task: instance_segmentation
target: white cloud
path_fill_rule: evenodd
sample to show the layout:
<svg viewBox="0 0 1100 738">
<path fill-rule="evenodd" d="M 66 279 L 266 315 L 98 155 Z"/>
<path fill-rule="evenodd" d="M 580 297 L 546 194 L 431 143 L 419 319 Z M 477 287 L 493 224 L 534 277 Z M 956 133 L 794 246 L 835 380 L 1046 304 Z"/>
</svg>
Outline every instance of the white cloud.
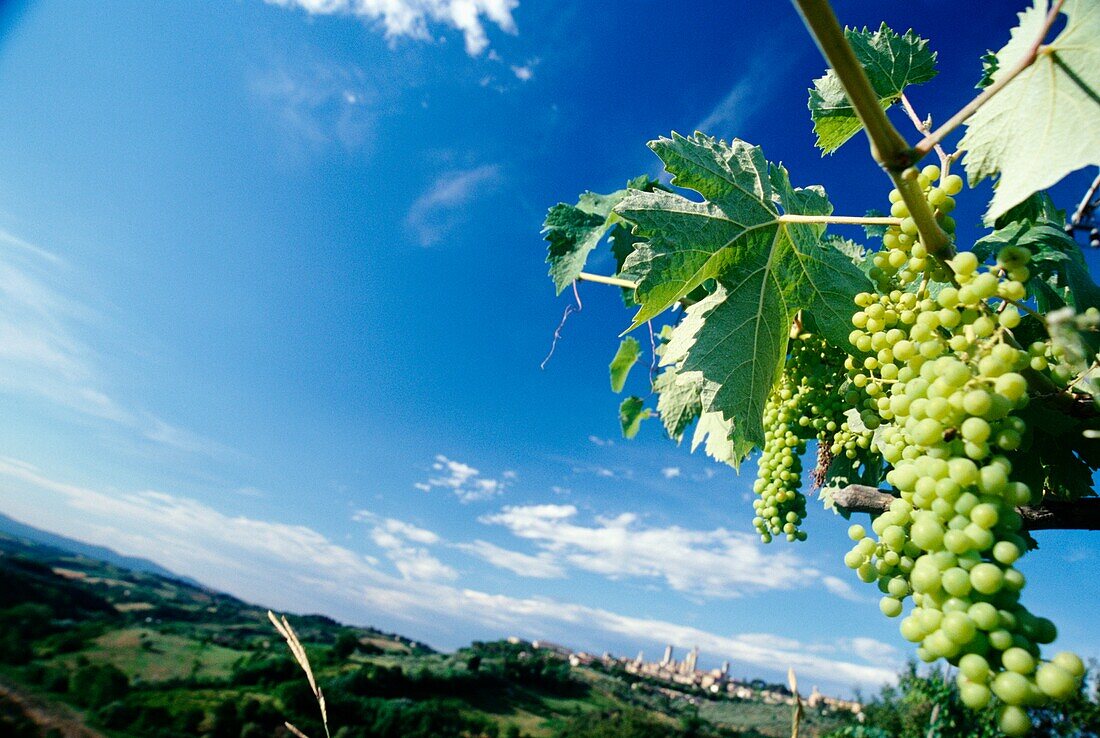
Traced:
<svg viewBox="0 0 1100 738">
<path fill-rule="evenodd" d="M 507 506 L 499 513 L 482 517 L 482 522 L 503 526 L 519 537 L 535 541 L 542 548 L 575 567 L 612 578 L 634 577 L 662 579 L 675 590 L 697 595 L 715 597 L 735 597 L 752 590 L 793 588 L 810 585 L 817 573 L 786 551 L 766 553 L 756 537 L 719 528 L 711 531 L 691 530 L 678 527 L 652 528 L 640 525 L 636 515 L 627 513 L 611 518 L 597 517 L 591 526 L 576 523 L 577 508 L 571 505 Z"/>
<path fill-rule="evenodd" d="M 437 178 L 427 191 L 413 202 L 406 215 L 406 224 L 422 246 L 431 246 L 442 240 L 449 232 L 463 221 L 462 208 L 474 200 L 479 192 L 495 187 L 501 179 L 501 168 L 497 165 L 483 165 L 471 169 L 448 172 Z"/>
<path fill-rule="evenodd" d="M 439 473 L 431 477 L 425 482 L 418 482 L 413 486 L 423 491 L 429 491 L 434 488 L 450 489 L 463 503 L 488 499 L 502 493 L 517 476 L 514 471 L 508 470 L 503 472 L 500 479 L 485 477 L 475 468 L 465 463 L 449 459 L 441 454 L 436 456 L 431 468 Z"/>
<path fill-rule="evenodd" d="M 535 556 L 503 548 L 482 540 L 476 540 L 472 543 L 460 544 L 456 547 L 499 568 L 505 569 L 523 577 L 538 578 L 561 578 L 565 576 L 565 570 L 549 552 L 541 552 Z"/>
<path fill-rule="evenodd" d="M 847 661 L 847 652 L 876 657 L 887 652 L 868 638 L 834 643 L 806 643 L 767 634 L 724 635 L 661 620 L 625 615 L 594 607 L 539 597 L 525 598 L 482 592 L 414 576 L 402 579 L 379 571 L 374 560 L 335 543 L 311 528 L 225 514 L 199 502 L 160 492 L 110 493 L 51 479 L 34 467 L 18 460 L 0 458 L 4 512 L 66 535 L 150 559 L 221 590 L 270 607 L 293 611 L 321 611 L 355 622 L 400 623 L 417 627 L 414 637 L 445 637 L 456 647 L 455 624 L 462 624 L 467 638 L 516 634 L 531 638 L 548 638 L 598 650 L 606 638 L 617 637 L 650 649 L 670 642 L 682 647 L 696 644 L 715 660 L 729 658 L 755 673 L 767 672 L 779 677 L 790 665 L 802 676 L 845 689 L 853 685 L 878 686 L 894 676 L 890 667 Z M 422 529 L 373 517 L 385 531 L 397 537 L 431 538 Z M 573 515 L 566 510 L 547 505 L 542 517 L 552 520 Z"/>
<path fill-rule="evenodd" d="M 660 470 L 665 479 L 671 479 L 679 477 L 681 474 L 681 469 L 678 467 L 667 467 Z"/>
<path fill-rule="evenodd" d="M 848 640 L 852 651 L 856 653 L 862 659 L 871 663 L 888 664 L 896 664 L 900 661 L 898 649 L 893 646 L 874 639 L 863 637 L 855 637 Z"/>
<path fill-rule="evenodd" d="M 388 39 L 406 37 L 421 40 L 430 40 L 429 22 L 440 23 L 460 31 L 464 35 L 466 50 L 471 55 L 478 55 L 489 45 L 483 17 L 507 33 L 515 34 L 517 29 L 512 13 L 519 5 L 518 0 L 265 0 L 269 3 L 286 7 L 298 7 L 312 14 L 341 14 L 352 15 L 381 26 Z"/>
<path fill-rule="evenodd" d="M 112 396 L 105 387 L 101 358 L 82 336 L 104 329 L 104 320 L 97 312 L 71 295 L 79 292 L 68 266 L 59 256 L 0 229 L 0 391 L 39 398 L 85 416 L 123 428 L 148 441 L 180 451 L 217 456 L 231 455 L 235 452 L 215 442 L 175 426 L 147 411 L 130 407 Z"/>
<path fill-rule="evenodd" d="M 862 602 L 866 600 L 853 589 L 849 583 L 842 579 L 831 575 L 823 576 L 821 581 L 826 590 L 832 594 L 841 598 L 856 602 Z"/>
<path fill-rule="evenodd" d="M 526 82 L 530 80 L 534 77 L 534 73 L 532 69 L 529 65 L 518 66 L 512 65 L 511 69 L 516 78 L 521 81 Z"/>
<path fill-rule="evenodd" d="M 607 439 L 594 435 L 589 435 L 588 440 L 595 445 L 602 447 L 609 446 L 613 446 L 615 442 L 611 439 Z"/>
<path fill-rule="evenodd" d="M 360 510 L 353 516 L 354 520 L 372 525 L 371 538 L 392 562 L 404 579 L 411 580 L 455 580 L 459 574 L 451 567 L 446 565 L 426 550 L 422 545 L 433 545 L 440 542 L 439 536 L 433 532 L 400 520 L 389 518 L 382 518 L 367 510 Z M 423 544 L 418 546 L 409 544 Z"/>
</svg>

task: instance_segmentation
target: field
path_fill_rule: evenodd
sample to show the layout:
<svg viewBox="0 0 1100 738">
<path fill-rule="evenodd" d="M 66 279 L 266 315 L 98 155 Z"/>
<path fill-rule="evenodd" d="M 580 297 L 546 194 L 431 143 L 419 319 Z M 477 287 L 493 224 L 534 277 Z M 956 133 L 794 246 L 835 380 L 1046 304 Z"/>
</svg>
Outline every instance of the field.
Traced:
<svg viewBox="0 0 1100 738">
<path fill-rule="evenodd" d="M 322 734 L 315 700 L 300 669 L 289 656 L 261 608 L 159 573 L 126 569 L 28 540 L 0 534 L 0 574 L 6 586 L 0 593 L 0 715 L 5 736 L 39 735 L 39 729 L 63 726 L 63 735 L 100 736 L 247 738 L 284 734 L 283 721 L 289 719 L 312 736 Z M 560 736 L 778 736 L 790 734 L 790 707 L 759 702 L 710 701 L 697 694 L 665 693 L 634 683 L 613 664 L 571 667 L 566 660 L 522 642 L 476 642 L 452 654 L 441 654 L 401 636 L 366 628 L 351 628 L 321 616 L 291 616 L 327 697 L 329 717 L 338 736 L 549 738 Z M 843 724 L 843 715 L 810 713 L 803 723 L 802 735 L 813 736 Z"/>
</svg>

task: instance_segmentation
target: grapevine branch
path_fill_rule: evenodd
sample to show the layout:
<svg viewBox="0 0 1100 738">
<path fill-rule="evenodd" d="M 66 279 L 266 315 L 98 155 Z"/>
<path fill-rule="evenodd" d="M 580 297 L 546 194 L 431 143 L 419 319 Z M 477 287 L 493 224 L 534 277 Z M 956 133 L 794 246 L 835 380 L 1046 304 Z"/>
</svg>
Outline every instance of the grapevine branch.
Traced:
<svg viewBox="0 0 1100 738">
<path fill-rule="evenodd" d="M 1030 531 L 1058 529 L 1069 530 L 1100 530 L 1100 498 L 1085 498 L 1074 501 L 1045 501 L 1039 506 L 1016 508 L 1023 520 L 1023 528 Z M 866 513 L 877 515 L 885 512 L 896 497 L 889 492 L 865 485 L 850 485 L 830 493 L 834 505 L 850 513 Z"/>
<path fill-rule="evenodd" d="M 887 117 L 867 76 L 849 44 L 828 0 L 795 0 L 806 24 L 824 56 L 840 82 L 869 139 L 872 156 L 888 174 L 901 195 L 917 227 L 921 241 L 929 253 L 948 259 L 954 252 L 950 236 L 939 226 L 911 167 L 919 158 Z"/>
<path fill-rule="evenodd" d="M 925 120 L 921 119 L 905 94 L 903 93 L 900 98 L 903 108 L 910 120 L 914 125 L 918 132 L 925 134 L 929 133 L 931 128 L 931 117 Z M 950 166 L 956 156 L 948 154 L 938 142 L 934 147 L 940 161 L 941 175 L 945 177 L 949 174 Z"/>
<path fill-rule="evenodd" d="M 1048 51 L 1043 42 L 1060 13 L 1064 0 L 1057 0 L 1048 14 L 1036 38 L 1026 54 L 1012 67 L 999 75 L 997 79 L 947 121 L 934 131 L 925 136 L 912 150 L 916 161 L 926 155 L 949 134 L 976 112 L 990 99 L 1038 59 L 1039 55 Z"/>
</svg>

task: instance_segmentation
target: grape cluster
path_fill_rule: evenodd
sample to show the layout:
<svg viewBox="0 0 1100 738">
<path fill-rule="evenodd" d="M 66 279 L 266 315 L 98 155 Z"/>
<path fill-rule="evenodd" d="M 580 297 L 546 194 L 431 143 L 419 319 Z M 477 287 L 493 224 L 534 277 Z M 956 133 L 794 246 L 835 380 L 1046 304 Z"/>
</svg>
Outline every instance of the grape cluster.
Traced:
<svg viewBox="0 0 1100 738">
<path fill-rule="evenodd" d="M 872 257 L 871 278 L 881 290 L 892 282 L 904 288 L 928 272 L 935 278 L 947 277 L 918 238 L 917 226 L 902 198 L 899 190 L 895 189 L 890 192 L 891 216 L 902 219 L 900 225 L 888 227 L 883 237 L 883 248 Z M 955 233 L 955 222 L 949 214 L 956 208 L 953 196 L 961 192 L 964 183 L 958 175 L 945 175 L 937 186 L 934 182 L 941 179 L 940 167 L 931 164 L 918 173 L 912 170 L 940 226 L 948 233 Z"/>
<path fill-rule="evenodd" d="M 867 395 L 860 414 L 867 426 L 882 424 L 876 449 L 892 467 L 886 478 L 900 495 L 872 524 L 873 538 L 858 524 L 848 531 L 855 544 L 844 560 L 867 583 L 876 582 L 883 595 L 879 608 L 888 617 L 900 617 L 910 596 L 915 607 L 901 622 L 902 637 L 919 644 L 918 656 L 927 662 L 942 658 L 959 666 L 958 682 L 963 703 L 976 709 L 998 698 L 1000 728 L 1010 735 L 1024 735 L 1031 726 L 1024 708 L 1067 697 L 1078 689 L 1084 671 L 1079 658 L 1069 652 L 1041 662 L 1039 645 L 1053 642 L 1057 632 L 1050 620 L 1032 615 L 1019 601 L 1026 579 L 1013 565 L 1027 548 L 1017 507 L 1032 499 L 1028 485 L 1012 479 L 1012 465 L 1003 453 L 1018 450 L 1027 442 L 1027 425 L 1015 413 L 1029 402 L 1023 369 L 1045 370 L 1051 351 L 1045 342 L 1021 350 L 1010 333 L 1022 320 L 1017 304 L 1026 297 L 1029 250 L 1011 246 L 1000 250 L 995 267 L 983 268 L 973 253 L 962 252 L 946 263 L 928 256 L 899 197 L 895 194 L 894 216 L 906 219 L 884 236 L 884 249 L 874 256 L 879 294 L 858 294 L 850 339 L 855 350 L 845 363 L 853 386 Z M 952 198 L 962 183 L 946 176 L 939 187 L 931 186 L 940 170 L 928 166 L 920 175 L 928 199 L 949 232 Z M 933 294 L 930 282 L 948 283 Z"/>
<path fill-rule="evenodd" d="M 798 527 L 805 515 L 805 497 L 800 491 L 802 471 L 802 457 L 809 439 L 816 438 L 841 452 L 869 445 L 870 435 L 851 432 L 847 423 L 838 423 L 836 418 L 842 417 L 844 397 L 838 390 L 844 379 L 843 361 L 846 355 L 816 336 L 804 333 L 792 338 L 784 371 L 766 403 L 763 418 L 765 442 L 758 465 L 758 476 L 753 488 L 758 497 L 754 502 L 754 526 L 765 542 L 770 542 L 774 536 L 785 535 L 788 541 L 805 540 L 805 534 Z"/>
</svg>

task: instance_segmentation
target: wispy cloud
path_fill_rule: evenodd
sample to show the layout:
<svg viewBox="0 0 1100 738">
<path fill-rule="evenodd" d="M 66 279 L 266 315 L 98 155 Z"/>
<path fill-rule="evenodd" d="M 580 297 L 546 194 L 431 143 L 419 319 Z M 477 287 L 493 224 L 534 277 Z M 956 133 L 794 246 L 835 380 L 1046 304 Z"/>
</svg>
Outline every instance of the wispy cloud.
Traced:
<svg viewBox="0 0 1100 738">
<path fill-rule="evenodd" d="M 35 256 L 43 260 L 56 264 L 62 264 L 63 260 L 57 255 L 25 240 L 15 235 L 4 229 L 0 228 L 0 242 L 10 247 L 22 250 Z"/>
<path fill-rule="evenodd" d="M 377 95 L 365 72 L 357 67 L 325 61 L 299 62 L 294 63 L 276 62 L 269 68 L 254 74 L 250 86 L 254 97 L 268 110 L 292 146 L 315 150 L 335 146 L 346 152 L 358 152 L 370 144 L 377 119 L 376 108 Z"/>
<path fill-rule="evenodd" d="M 441 454 L 435 457 L 432 468 L 437 473 L 424 482 L 419 482 L 414 485 L 418 490 L 427 491 L 437 488 L 451 490 L 463 503 L 485 500 L 501 494 L 516 477 L 516 472 L 507 469 L 497 478 L 483 476 L 479 470 L 463 462 L 455 461 Z"/>
<path fill-rule="evenodd" d="M 666 479 L 673 479 L 679 477 L 681 474 L 681 469 L 678 467 L 666 467 L 661 470 L 662 476 Z"/>
<path fill-rule="evenodd" d="M 786 48 L 782 53 L 775 53 L 774 45 L 765 45 L 758 49 L 748 64 L 742 67 L 743 71 L 721 99 L 692 129 L 727 140 L 736 137 L 744 137 L 746 125 L 767 108 L 774 90 L 778 88 L 785 72 L 792 68 L 799 55 Z"/>
<path fill-rule="evenodd" d="M 112 395 L 103 371 L 101 358 L 85 337 L 103 329 L 106 321 L 93 309 L 72 295 L 76 293 L 72 270 L 64 260 L 50 251 L 0 229 L 0 390 L 14 394 L 36 397 L 94 419 L 105 421 L 164 447 L 186 452 L 216 456 L 234 453 L 222 445 L 176 426 L 147 411 L 127 405 Z"/>
<path fill-rule="evenodd" d="M 466 220 L 461 208 L 472 202 L 478 194 L 494 187 L 502 180 L 501 167 L 491 164 L 446 173 L 436 179 L 426 191 L 412 203 L 406 216 L 406 224 L 421 246 L 430 246 L 439 242 L 453 229 Z"/>
<path fill-rule="evenodd" d="M 577 523 L 578 509 L 572 505 L 506 506 L 501 512 L 481 517 L 483 523 L 503 526 L 518 537 L 534 541 L 561 562 L 614 579 L 630 577 L 662 580 L 674 590 L 696 595 L 722 598 L 739 596 L 749 591 L 811 586 L 817 573 L 789 552 L 766 553 L 756 537 L 723 529 L 691 530 L 678 527 L 656 528 L 642 525 L 637 515 L 626 513 L 611 518 L 597 517 L 591 525 Z"/>
<path fill-rule="evenodd" d="M 274 5 L 300 8 L 311 14 L 338 14 L 351 15 L 380 26 L 389 40 L 405 37 L 421 40 L 430 40 L 429 23 L 439 23 L 457 30 L 463 34 L 467 53 L 478 56 L 489 44 L 483 18 L 511 35 L 517 32 L 513 12 L 519 5 L 518 0 L 265 0 Z"/>
<path fill-rule="evenodd" d="M 531 555 L 500 547 L 482 540 L 477 540 L 467 544 L 458 544 L 456 548 L 485 561 L 496 567 L 510 571 L 519 576 L 534 578 L 561 578 L 565 576 L 565 570 L 549 552 L 542 552 L 536 555 Z"/>
<path fill-rule="evenodd" d="M 842 579 L 831 575 L 823 576 L 821 581 L 826 590 L 835 596 L 855 602 L 865 602 L 866 598 L 862 596 L 853 589 L 849 583 Z"/>
<path fill-rule="evenodd" d="M 150 559 L 223 590 L 269 606 L 295 611 L 319 609 L 361 623 L 366 618 L 415 624 L 419 632 L 409 635 L 436 637 L 449 633 L 455 647 L 454 624 L 462 622 L 464 632 L 481 638 L 511 633 L 527 637 L 556 639 L 597 650 L 612 636 L 649 649 L 670 643 L 683 647 L 697 645 L 715 659 L 729 658 L 751 672 L 780 675 L 791 665 L 800 675 L 843 688 L 853 685 L 873 686 L 892 680 L 894 663 L 879 660 L 891 647 L 869 639 L 828 642 L 803 642 L 769 634 L 725 635 L 666 621 L 620 614 L 599 608 L 540 597 L 525 598 L 482 592 L 430 579 L 389 575 L 379 570 L 374 560 L 337 544 L 309 527 L 225 514 L 195 500 L 160 492 L 107 492 L 55 480 L 36 468 L 18 460 L 0 458 L 3 510 L 19 519 L 30 519 L 60 533 Z M 429 531 L 396 523 L 391 532 L 400 539 L 432 539 Z M 570 517 L 564 510 L 547 510 L 543 518 Z"/>
</svg>

